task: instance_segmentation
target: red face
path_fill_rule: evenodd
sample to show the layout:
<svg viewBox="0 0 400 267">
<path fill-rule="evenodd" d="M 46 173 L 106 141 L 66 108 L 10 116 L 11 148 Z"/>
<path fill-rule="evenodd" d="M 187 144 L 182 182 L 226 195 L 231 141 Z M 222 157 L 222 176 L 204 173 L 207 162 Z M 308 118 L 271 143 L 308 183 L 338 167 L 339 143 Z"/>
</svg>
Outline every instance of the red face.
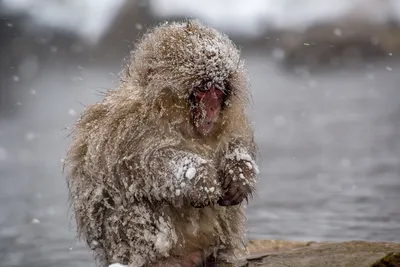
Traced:
<svg viewBox="0 0 400 267">
<path fill-rule="evenodd" d="M 194 89 L 194 108 L 192 111 L 195 125 L 199 133 L 203 135 L 207 135 L 212 131 L 214 124 L 218 118 L 221 108 L 223 101 L 224 92 L 218 89 L 213 85 L 211 85 L 208 90 L 198 89 Z"/>
</svg>

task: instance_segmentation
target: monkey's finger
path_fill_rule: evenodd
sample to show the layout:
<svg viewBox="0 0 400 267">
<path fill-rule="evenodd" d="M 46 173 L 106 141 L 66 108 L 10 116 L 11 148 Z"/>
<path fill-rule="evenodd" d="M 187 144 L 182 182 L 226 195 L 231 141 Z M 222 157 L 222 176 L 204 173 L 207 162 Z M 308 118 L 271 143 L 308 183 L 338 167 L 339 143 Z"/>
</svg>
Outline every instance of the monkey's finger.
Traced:
<svg viewBox="0 0 400 267">
<path fill-rule="evenodd" d="M 241 192 L 243 191 L 239 189 L 235 192 L 237 193 L 231 198 L 232 203 L 237 203 L 238 204 L 242 202 L 245 196 L 244 192 Z M 232 204 L 234 205 L 236 204 Z"/>
<path fill-rule="evenodd" d="M 241 186 L 236 185 L 231 187 L 227 190 L 225 192 L 224 196 L 219 200 L 218 204 L 222 206 L 228 206 L 237 205 L 241 203 L 245 198 L 246 200 L 248 196 L 251 191 L 251 187 L 244 185 L 239 185 Z"/>
<path fill-rule="evenodd" d="M 235 188 L 231 188 L 227 191 L 226 191 L 224 196 L 223 197 L 219 199 L 217 203 L 221 206 L 231 206 L 233 202 L 232 201 L 233 198 L 235 194 Z"/>
<path fill-rule="evenodd" d="M 224 199 L 222 198 L 218 200 L 217 203 L 221 206 L 231 206 L 231 201 L 228 199 Z"/>
<path fill-rule="evenodd" d="M 242 198 L 240 202 L 246 201 L 247 205 L 249 203 L 248 200 L 250 196 L 251 198 L 252 191 L 250 186 L 247 186 L 243 188 L 242 194 Z"/>
<path fill-rule="evenodd" d="M 223 189 L 227 189 L 231 183 L 232 181 L 231 177 L 229 176 L 225 176 L 223 180 L 222 187 Z"/>
<path fill-rule="evenodd" d="M 241 202 L 236 200 L 228 199 L 219 199 L 217 203 L 221 206 L 234 206 L 240 204 Z"/>
<path fill-rule="evenodd" d="M 229 195 L 232 199 L 235 196 L 238 191 L 240 191 L 240 187 L 233 185 L 231 185 L 226 194 L 227 195 Z"/>
</svg>

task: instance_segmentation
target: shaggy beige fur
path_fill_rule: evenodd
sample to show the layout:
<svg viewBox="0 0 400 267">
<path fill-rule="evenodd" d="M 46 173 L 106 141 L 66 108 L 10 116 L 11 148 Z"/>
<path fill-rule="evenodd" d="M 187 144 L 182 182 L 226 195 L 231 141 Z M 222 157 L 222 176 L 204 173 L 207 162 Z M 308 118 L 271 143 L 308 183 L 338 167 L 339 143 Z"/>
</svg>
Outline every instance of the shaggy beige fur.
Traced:
<svg viewBox="0 0 400 267">
<path fill-rule="evenodd" d="M 257 180 L 256 149 L 251 126 L 245 113 L 245 108 L 249 94 L 246 74 L 237 49 L 228 37 L 194 20 L 161 25 L 149 31 L 139 43 L 122 75 L 122 81 L 118 89 L 109 91 L 101 102 L 88 106 L 73 130 L 73 140 L 66 157 L 67 175 L 71 199 L 79 232 L 95 252 L 100 267 L 113 263 L 132 264 L 136 266 L 150 266 L 170 258 L 183 258 L 190 253 L 202 250 L 207 257 L 212 251 L 222 248 L 231 250 L 242 245 L 246 227 L 244 214 L 241 205 L 221 206 L 216 203 L 225 193 L 250 195 Z M 230 87 L 221 113 L 212 135 L 202 136 L 197 133 L 192 120 L 189 99 L 192 89 L 204 81 L 211 82 L 223 88 Z"/>
</svg>

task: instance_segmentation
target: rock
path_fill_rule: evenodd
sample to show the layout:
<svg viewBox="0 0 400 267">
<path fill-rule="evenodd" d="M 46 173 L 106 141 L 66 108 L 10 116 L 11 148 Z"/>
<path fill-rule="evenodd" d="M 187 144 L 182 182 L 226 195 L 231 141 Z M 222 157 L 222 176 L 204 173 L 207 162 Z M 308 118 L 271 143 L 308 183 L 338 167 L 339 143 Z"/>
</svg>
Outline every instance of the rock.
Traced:
<svg viewBox="0 0 400 267">
<path fill-rule="evenodd" d="M 325 242 L 321 243 L 315 242 L 297 242 L 274 240 L 253 240 L 248 243 L 248 253 L 243 252 L 239 252 L 240 256 L 235 266 L 260 267 L 334 267 L 395 267 L 400 266 L 400 243 L 355 241 L 337 243 Z"/>
</svg>

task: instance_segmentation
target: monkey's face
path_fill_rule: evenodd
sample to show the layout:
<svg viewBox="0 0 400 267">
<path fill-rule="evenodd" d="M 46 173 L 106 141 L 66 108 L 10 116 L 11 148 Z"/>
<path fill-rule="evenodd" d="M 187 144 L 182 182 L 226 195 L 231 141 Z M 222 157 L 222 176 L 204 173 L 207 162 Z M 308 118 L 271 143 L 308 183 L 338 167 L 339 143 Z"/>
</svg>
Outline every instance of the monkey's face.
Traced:
<svg viewBox="0 0 400 267">
<path fill-rule="evenodd" d="M 227 124 L 227 118 L 232 116 L 235 110 L 240 110 L 245 104 L 247 91 L 246 76 L 243 63 L 240 59 L 239 51 L 231 40 L 225 35 L 203 25 L 197 21 L 188 22 L 165 24 L 148 33 L 133 55 L 132 63 L 128 69 L 130 77 L 143 91 L 150 106 L 156 103 L 162 103 L 163 110 L 171 110 L 163 113 L 163 119 L 170 121 L 172 125 L 178 125 L 183 129 L 193 128 L 198 135 L 209 136 L 222 131 Z M 177 112 L 171 112 L 173 108 Z"/>
<path fill-rule="evenodd" d="M 190 98 L 191 109 L 194 125 L 199 133 L 203 135 L 207 135 L 211 133 L 214 125 L 218 119 L 220 115 L 221 110 L 225 100 L 226 93 L 224 89 L 219 86 L 214 84 L 211 81 L 206 83 L 195 87 Z"/>
</svg>

